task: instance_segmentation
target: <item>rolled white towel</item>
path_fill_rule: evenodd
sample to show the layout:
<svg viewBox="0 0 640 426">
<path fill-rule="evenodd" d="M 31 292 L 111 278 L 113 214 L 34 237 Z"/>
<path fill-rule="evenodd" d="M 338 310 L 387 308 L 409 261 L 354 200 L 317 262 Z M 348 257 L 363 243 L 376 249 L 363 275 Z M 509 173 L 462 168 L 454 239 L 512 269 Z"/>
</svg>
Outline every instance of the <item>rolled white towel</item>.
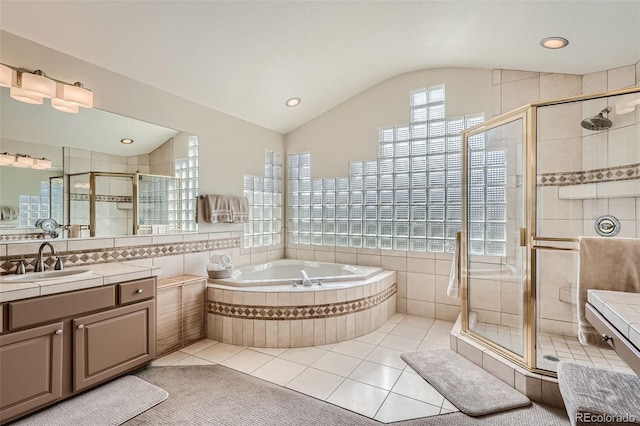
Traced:
<svg viewBox="0 0 640 426">
<path fill-rule="evenodd" d="M 227 255 L 223 253 L 214 253 L 210 258 L 210 262 L 213 264 L 218 264 L 223 266 L 227 266 L 231 265 L 231 258 Z"/>
<path fill-rule="evenodd" d="M 447 290 L 446 292 L 449 297 L 460 298 L 460 254 L 460 241 L 456 238 L 455 250 L 452 262 Z"/>
</svg>

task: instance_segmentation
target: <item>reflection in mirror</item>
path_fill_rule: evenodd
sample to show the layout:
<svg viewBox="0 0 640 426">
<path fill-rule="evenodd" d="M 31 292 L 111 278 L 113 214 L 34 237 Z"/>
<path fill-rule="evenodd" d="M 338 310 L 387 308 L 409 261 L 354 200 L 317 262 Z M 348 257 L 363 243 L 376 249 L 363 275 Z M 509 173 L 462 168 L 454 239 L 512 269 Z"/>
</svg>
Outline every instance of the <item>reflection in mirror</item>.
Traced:
<svg viewBox="0 0 640 426">
<path fill-rule="evenodd" d="M 0 221 L 0 240 L 42 238 L 42 232 L 33 226 L 38 218 L 52 217 L 66 228 L 63 236 L 78 237 L 90 237 L 89 201 L 80 201 L 83 192 L 73 186 L 81 184 L 80 178 L 68 179 L 70 174 L 84 173 L 86 182 L 90 172 L 164 175 L 175 181 L 174 177 L 180 177 L 179 189 L 164 203 L 157 206 L 167 218 L 175 216 L 173 225 L 165 227 L 153 227 L 156 232 L 175 232 L 196 231 L 195 216 L 195 202 L 197 194 L 198 138 L 194 135 L 95 109 L 80 109 L 79 114 L 67 114 L 44 105 L 30 105 L 10 99 L 7 88 L 0 88 L 0 152 L 29 155 L 35 158 L 45 157 L 52 160 L 52 168 L 48 170 L 23 169 L 10 166 L 0 166 L 0 218 L 8 218 Z M 96 212 L 97 226 L 96 235 L 126 235 L 138 231 L 133 209 L 123 208 L 122 200 L 111 202 L 104 201 L 101 213 Z M 120 194 L 117 183 L 114 187 L 102 193 L 105 197 L 133 197 L 133 193 Z M 106 226 L 107 222 L 113 226 L 112 218 L 119 218 L 118 227 Z M 125 138 L 134 139 L 132 144 L 120 143 Z M 68 181 L 63 185 L 63 179 L 50 179 L 64 175 Z M 72 193 L 78 200 L 70 200 Z M 81 213 L 87 210 L 86 219 Z M 143 219 L 150 226 L 148 217 Z"/>
</svg>

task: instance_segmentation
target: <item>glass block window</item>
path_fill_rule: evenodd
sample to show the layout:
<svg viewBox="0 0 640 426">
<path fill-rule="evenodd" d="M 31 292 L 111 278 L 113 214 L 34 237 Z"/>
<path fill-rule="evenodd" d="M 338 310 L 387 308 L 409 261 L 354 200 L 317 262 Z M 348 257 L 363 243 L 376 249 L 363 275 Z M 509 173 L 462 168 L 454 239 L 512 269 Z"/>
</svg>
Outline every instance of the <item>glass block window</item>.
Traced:
<svg viewBox="0 0 640 426">
<path fill-rule="evenodd" d="M 410 92 L 410 124 L 379 129 L 377 160 L 351 162 L 348 178 L 311 179 L 310 153 L 290 154 L 288 158 L 287 230 L 290 243 L 438 252 L 453 252 L 455 248 L 455 234 L 461 228 L 462 206 L 462 131 L 485 121 L 482 114 L 449 119 L 445 115 L 445 86 L 439 85 Z M 479 189 L 483 189 L 481 203 L 491 199 L 490 207 L 493 213 L 504 199 L 506 167 L 496 156 L 489 167 L 484 158 L 484 145 L 477 141 L 479 150 L 469 162 L 482 168 L 476 177 Z M 497 215 L 491 224 L 483 222 L 482 236 L 501 237 L 504 233 L 506 220 L 499 221 Z M 503 255 L 498 246 L 487 243 L 487 255 Z"/>
<path fill-rule="evenodd" d="M 265 149 L 264 176 L 244 176 L 244 195 L 248 200 L 250 208 L 249 222 L 244 224 L 244 248 L 267 246 L 279 244 L 281 240 L 282 218 L 282 157 L 280 153 Z"/>
<path fill-rule="evenodd" d="M 190 135 L 188 139 L 188 154 L 187 158 L 175 159 L 175 176 L 180 178 L 180 190 L 179 194 L 180 200 L 180 206 L 179 213 L 176 211 L 169 213 L 173 216 L 181 215 L 177 220 L 181 232 L 197 231 L 197 224 L 195 220 L 198 188 L 198 137 L 194 135 Z"/>
</svg>

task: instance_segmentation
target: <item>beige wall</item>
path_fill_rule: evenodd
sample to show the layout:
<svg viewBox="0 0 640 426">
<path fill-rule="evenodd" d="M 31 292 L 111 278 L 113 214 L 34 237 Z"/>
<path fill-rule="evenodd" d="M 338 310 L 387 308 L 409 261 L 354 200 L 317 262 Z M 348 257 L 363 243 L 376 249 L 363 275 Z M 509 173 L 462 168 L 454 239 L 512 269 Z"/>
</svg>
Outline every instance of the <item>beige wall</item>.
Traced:
<svg viewBox="0 0 640 426">
<path fill-rule="evenodd" d="M 95 107 L 100 109 L 199 135 L 200 170 L 199 185 L 200 193 L 221 193 L 242 195 L 243 174 L 263 175 L 264 165 L 264 148 L 284 152 L 284 139 L 281 134 L 200 105 L 86 62 L 2 31 L 0 39 L 0 49 L 3 63 L 28 69 L 43 69 L 52 77 L 66 81 L 81 81 L 94 92 Z M 224 226 L 201 225 L 202 230 L 209 228 L 226 229 Z"/>
<path fill-rule="evenodd" d="M 377 159 L 378 128 L 390 126 L 408 124 L 410 120 L 409 99 L 410 91 L 430 86 L 442 84 L 446 84 L 446 117 L 453 117 L 482 113 L 490 117 L 491 107 L 491 71 L 478 69 L 443 68 L 417 71 L 393 77 L 362 92 L 291 132 L 286 135 L 287 153 L 313 151 L 311 158 L 311 172 L 313 178 L 328 177 L 347 177 L 348 161 Z"/>
</svg>

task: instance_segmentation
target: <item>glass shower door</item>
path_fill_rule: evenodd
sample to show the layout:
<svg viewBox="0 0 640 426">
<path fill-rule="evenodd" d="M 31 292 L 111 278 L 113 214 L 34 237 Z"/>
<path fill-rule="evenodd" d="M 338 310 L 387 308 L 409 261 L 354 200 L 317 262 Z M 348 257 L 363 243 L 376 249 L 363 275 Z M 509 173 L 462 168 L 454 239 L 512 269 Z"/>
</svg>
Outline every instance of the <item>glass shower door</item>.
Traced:
<svg viewBox="0 0 640 426">
<path fill-rule="evenodd" d="M 527 352 L 525 330 L 527 312 L 524 301 L 526 252 L 522 244 L 521 231 L 524 227 L 524 199 L 523 150 L 526 116 L 522 113 L 513 115 L 489 127 L 483 127 L 464 134 L 466 180 L 464 190 L 463 215 L 462 256 L 463 264 L 461 277 L 466 286 L 467 308 L 464 314 L 465 331 L 520 360 L 525 360 Z"/>
</svg>

